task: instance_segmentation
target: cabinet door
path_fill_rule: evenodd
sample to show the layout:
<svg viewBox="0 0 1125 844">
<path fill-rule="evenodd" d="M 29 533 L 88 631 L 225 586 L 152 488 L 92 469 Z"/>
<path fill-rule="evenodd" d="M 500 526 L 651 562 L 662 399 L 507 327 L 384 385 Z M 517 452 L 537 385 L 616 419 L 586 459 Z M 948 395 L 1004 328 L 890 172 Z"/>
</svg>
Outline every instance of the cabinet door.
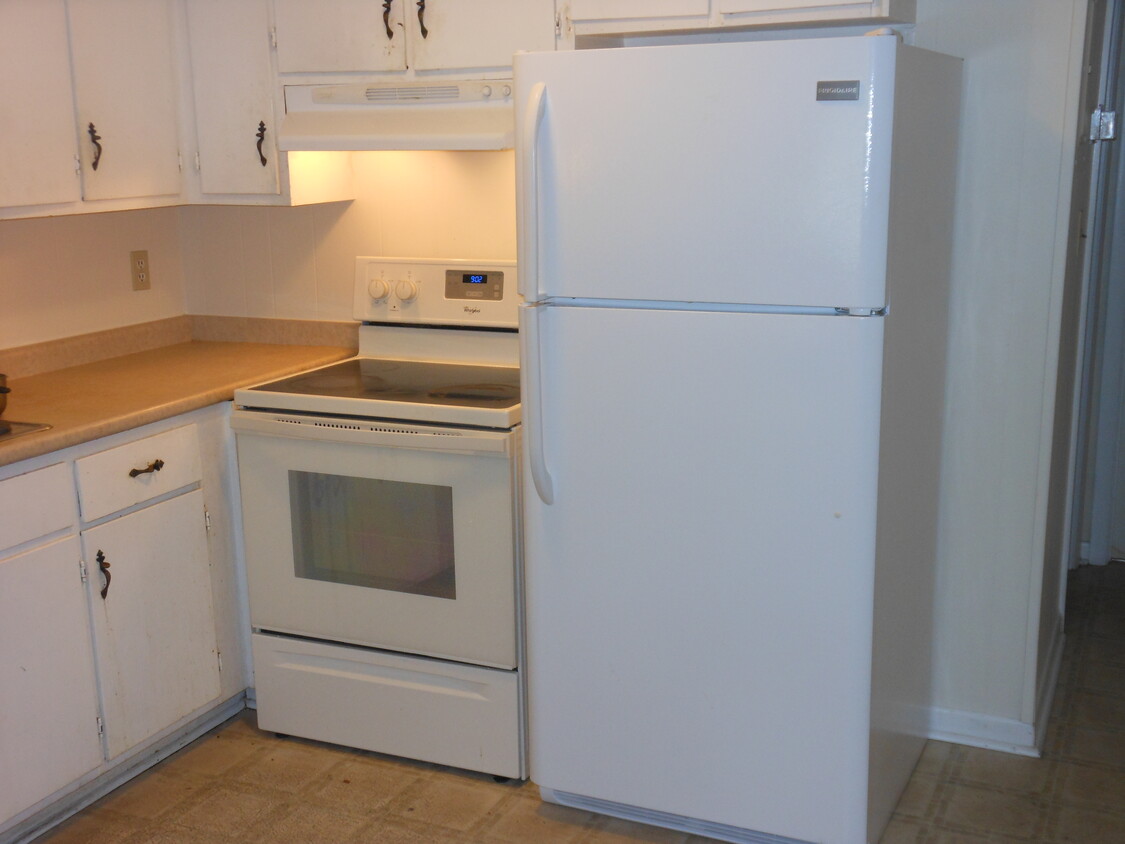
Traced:
<svg viewBox="0 0 1125 844">
<path fill-rule="evenodd" d="M 428 0 L 424 3 L 411 3 L 412 14 L 407 26 L 414 32 L 410 42 L 413 50 L 412 66 L 419 70 L 446 69 L 511 68 L 513 54 L 518 50 L 535 51 L 552 51 L 555 47 L 554 0 Z M 423 23 L 427 33 L 426 38 L 421 35 Z"/>
<path fill-rule="evenodd" d="M 414 0 L 392 0 L 388 4 L 375 0 L 274 0 L 279 72 L 383 71 L 404 70 L 406 65 L 403 25 L 404 8 Z"/>
<path fill-rule="evenodd" d="M 279 184 L 269 34 L 269 0 L 191 0 L 186 7 L 187 13 L 201 185 L 203 194 L 279 194 Z"/>
<path fill-rule="evenodd" d="M 671 17 L 707 17 L 709 10 L 709 0 L 571 0 L 569 7 L 569 16 L 573 20 L 653 19 Z"/>
<path fill-rule="evenodd" d="M 170 8 L 167 0 L 68 0 L 83 178 L 84 199 L 102 199 L 166 195 L 180 193 L 178 134 L 178 90 L 175 70 Z"/>
<path fill-rule="evenodd" d="M 113 520 L 83 532 L 83 549 L 90 571 L 95 641 L 104 715 L 107 756 L 110 760 L 219 697 L 220 686 L 202 494 L 198 489 Z M 104 599 L 98 592 L 106 582 L 98 570 L 98 553 L 109 565 L 110 578 Z"/>
<path fill-rule="evenodd" d="M 0 699 L 0 824 L 97 767 L 103 759 L 97 723 L 98 705 L 86 594 L 80 575 L 78 538 L 71 536 L 0 561 Z"/>
<path fill-rule="evenodd" d="M 852 0 L 717 0 L 719 12 L 724 15 L 755 14 L 765 15 L 769 22 L 781 20 L 807 20 L 812 21 L 842 19 L 884 19 L 907 22 L 913 21 L 915 13 L 915 0 L 869 0 L 863 3 Z"/>
<path fill-rule="evenodd" d="M 0 7 L 0 134 L 0 207 L 68 202 L 79 199 L 79 182 L 76 170 L 77 146 L 68 50 L 66 15 L 63 0 L 5 0 Z"/>
</svg>

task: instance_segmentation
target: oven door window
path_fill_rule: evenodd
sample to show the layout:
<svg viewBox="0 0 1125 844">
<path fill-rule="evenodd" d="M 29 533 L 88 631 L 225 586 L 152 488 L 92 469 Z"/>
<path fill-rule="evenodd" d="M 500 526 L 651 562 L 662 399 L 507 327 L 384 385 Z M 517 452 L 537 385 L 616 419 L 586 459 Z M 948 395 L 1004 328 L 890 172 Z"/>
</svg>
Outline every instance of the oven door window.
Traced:
<svg viewBox="0 0 1125 844">
<path fill-rule="evenodd" d="M 457 599 L 453 533 L 453 489 L 447 486 L 289 470 L 289 490 L 293 540 L 294 570 L 296 577 L 446 599 Z"/>
</svg>

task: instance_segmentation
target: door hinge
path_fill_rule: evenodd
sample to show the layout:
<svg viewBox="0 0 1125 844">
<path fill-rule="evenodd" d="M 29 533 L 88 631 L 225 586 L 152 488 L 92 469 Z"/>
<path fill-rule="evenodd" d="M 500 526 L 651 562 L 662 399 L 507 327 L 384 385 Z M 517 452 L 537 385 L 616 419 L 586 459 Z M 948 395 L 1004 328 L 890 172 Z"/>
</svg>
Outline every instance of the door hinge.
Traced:
<svg viewBox="0 0 1125 844">
<path fill-rule="evenodd" d="M 271 48 L 275 50 L 277 49 L 278 42 L 277 41 L 277 32 L 276 27 L 271 27 L 269 33 Z"/>
<path fill-rule="evenodd" d="M 222 673 L 223 667 L 222 655 L 221 651 L 216 651 L 218 667 L 220 674 Z"/>
<path fill-rule="evenodd" d="M 194 164 L 196 172 L 201 172 L 201 158 L 200 154 L 197 150 L 194 155 Z"/>
<path fill-rule="evenodd" d="M 204 512 L 204 516 L 205 528 L 206 532 L 210 532 L 212 527 L 210 513 L 205 507 Z"/>
<path fill-rule="evenodd" d="M 1091 115 L 1090 124 L 1090 142 L 1096 142 L 1116 139 L 1116 112 L 1104 109 L 1100 104 Z"/>
<path fill-rule="evenodd" d="M 102 737 L 104 734 L 104 722 L 101 716 L 96 717 L 98 737 Z"/>
<path fill-rule="evenodd" d="M 76 153 L 74 156 L 74 167 L 76 175 L 81 175 L 81 161 L 80 156 Z"/>
<path fill-rule="evenodd" d="M 80 559 L 79 564 L 81 583 L 88 583 L 88 570 L 86 562 Z"/>
</svg>

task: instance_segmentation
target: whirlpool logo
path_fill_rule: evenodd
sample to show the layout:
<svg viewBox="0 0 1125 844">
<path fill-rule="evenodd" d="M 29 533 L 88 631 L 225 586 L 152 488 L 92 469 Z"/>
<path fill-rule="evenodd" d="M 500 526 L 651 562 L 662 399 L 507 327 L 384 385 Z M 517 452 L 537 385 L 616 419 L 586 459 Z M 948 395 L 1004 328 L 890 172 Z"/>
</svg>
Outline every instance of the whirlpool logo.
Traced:
<svg viewBox="0 0 1125 844">
<path fill-rule="evenodd" d="M 481 312 L 481 309 L 478 307 L 465 305 L 463 309 L 466 314 L 477 314 Z"/>
</svg>

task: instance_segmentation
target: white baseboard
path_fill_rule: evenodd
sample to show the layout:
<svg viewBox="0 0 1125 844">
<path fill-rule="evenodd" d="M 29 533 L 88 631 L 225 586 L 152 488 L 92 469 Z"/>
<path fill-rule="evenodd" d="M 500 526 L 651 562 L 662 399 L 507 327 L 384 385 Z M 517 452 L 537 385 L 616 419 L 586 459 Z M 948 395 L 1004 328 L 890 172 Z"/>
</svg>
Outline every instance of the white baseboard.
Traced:
<svg viewBox="0 0 1125 844">
<path fill-rule="evenodd" d="M 1040 751 L 1036 743 L 1036 732 L 1034 724 L 1016 720 L 959 710 L 931 708 L 928 737 L 935 740 L 1034 757 L 1040 756 Z"/>
<path fill-rule="evenodd" d="M 1056 621 L 1056 628 L 1053 633 L 1050 645 L 1038 677 L 1035 714 L 1035 743 L 1038 748 L 1042 748 L 1045 740 L 1048 723 L 1058 685 L 1065 640 L 1063 629 L 1064 618 L 1060 615 Z"/>
<path fill-rule="evenodd" d="M 1029 722 L 966 711 L 931 707 L 929 715 L 928 738 L 936 740 L 1033 757 L 1040 757 L 1059 676 L 1064 639 L 1060 619 L 1038 678 L 1034 721 Z"/>
</svg>

